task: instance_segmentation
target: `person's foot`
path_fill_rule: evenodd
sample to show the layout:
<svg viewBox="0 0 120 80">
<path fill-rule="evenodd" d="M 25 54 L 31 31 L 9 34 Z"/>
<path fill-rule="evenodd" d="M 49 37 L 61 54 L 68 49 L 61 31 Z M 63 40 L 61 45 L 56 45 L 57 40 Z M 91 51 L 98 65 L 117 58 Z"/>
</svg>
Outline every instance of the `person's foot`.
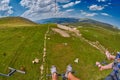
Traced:
<svg viewBox="0 0 120 80">
<path fill-rule="evenodd" d="M 68 78 L 69 71 L 70 72 L 72 72 L 72 66 L 70 65 L 68 65 L 66 69 L 65 77 Z"/>
<path fill-rule="evenodd" d="M 57 73 L 57 72 L 56 68 L 53 64 L 50 70 L 51 72 L 51 74 Z"/>
</svg>

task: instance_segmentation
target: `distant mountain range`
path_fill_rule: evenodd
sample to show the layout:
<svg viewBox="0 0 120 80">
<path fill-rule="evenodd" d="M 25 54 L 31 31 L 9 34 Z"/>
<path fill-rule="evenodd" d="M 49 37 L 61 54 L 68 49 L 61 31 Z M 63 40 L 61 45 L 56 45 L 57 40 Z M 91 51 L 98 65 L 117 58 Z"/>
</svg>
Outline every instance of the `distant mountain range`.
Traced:
<svg viewBox="0 0 120 80">
<path fill-rule="evenodd" d="M 44 19 L 36 21 L 36 22 L 41 24 L 52 23 L 64 24 L 67 23 L 88 23 L 97 24 L 101 24 L 109 26 L 113 26 L 107 23 L 102 22 L 91 19 L 87 18 L 78 18 L 80 19 L 74 18 L 47 18 L 49 19 Z"/>
<path fill-rule="evenodd" d="M 110 29 L 116 29 L 118 28 L 110 24 L 98 21 L 92 19 L 86 18 L 78 18 L 80 19 L 74 18 L 47 18 L 49 19 L 44 19 L 36 21 L 36 22 L 41 24 L 52 23 L 64 24 L 77 25 L 81 25 L 85 24 L 86 26 L 86 24 L 96 26 L 98 26 Z"/>
<path fill-rule="evenodd" d="M 47 18 L 49 19 L 44 19 L 36 21 L 38 23 L 44 24 L 49 23 L 60 23 L 58 24 L 65 23 L 72 23 L 80 21 L 78 20 L 80 19 L 70 18 Z"/>
</svg>

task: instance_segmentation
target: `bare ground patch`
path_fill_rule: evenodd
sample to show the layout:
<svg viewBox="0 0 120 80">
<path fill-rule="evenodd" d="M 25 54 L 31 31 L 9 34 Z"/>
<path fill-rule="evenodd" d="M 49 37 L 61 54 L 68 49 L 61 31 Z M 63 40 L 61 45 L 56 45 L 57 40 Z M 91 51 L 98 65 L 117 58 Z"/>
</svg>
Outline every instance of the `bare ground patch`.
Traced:
<svg viewBox="0 0 120 80">
<path fill-rule="evenodd" d="M 66 31 L 56 28 L 52 28 L 52 30 L 58 33 L 63 37 L 70 37 L 69 33 L 66 32 Z"/>
</svg>

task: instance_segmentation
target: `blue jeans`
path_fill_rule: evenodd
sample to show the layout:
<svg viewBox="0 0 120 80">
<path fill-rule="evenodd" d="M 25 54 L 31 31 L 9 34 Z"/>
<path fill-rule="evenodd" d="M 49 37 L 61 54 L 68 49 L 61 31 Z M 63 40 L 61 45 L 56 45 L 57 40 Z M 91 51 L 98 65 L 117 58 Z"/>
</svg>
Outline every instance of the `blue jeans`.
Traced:
<svg viewBox="0 0 120 80">
<path fill-rule="evenodd" d="M 107 80 L 114 80 L 114 78 L 110 75 L 109 75 L 104 79 Z"/>
</svg>

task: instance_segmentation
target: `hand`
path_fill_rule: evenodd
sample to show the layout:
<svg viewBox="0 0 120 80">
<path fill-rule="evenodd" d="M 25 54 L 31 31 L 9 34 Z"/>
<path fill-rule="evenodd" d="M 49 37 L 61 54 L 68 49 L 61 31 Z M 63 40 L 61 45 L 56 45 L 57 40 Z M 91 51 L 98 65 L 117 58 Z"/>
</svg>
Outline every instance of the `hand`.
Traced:
<svg viewBox="0 0 120 80">
<path fill-rule="evenodd" d="M 96 62 L 96 64 L 99 68 L 100 71 L 104 70 L 103 69 L 102 64 L 101 66 L 100 62 Z"/>
</svg>

